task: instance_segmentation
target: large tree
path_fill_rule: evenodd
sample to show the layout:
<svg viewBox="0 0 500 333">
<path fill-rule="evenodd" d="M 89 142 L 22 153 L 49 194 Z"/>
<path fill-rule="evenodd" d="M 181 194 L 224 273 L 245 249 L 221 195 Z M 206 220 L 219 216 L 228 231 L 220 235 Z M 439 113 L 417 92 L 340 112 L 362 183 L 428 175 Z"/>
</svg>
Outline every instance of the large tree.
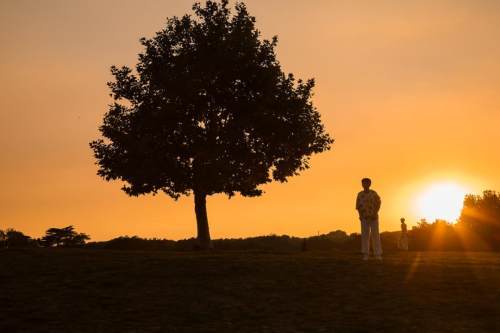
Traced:
<svg viewBox="0 0 500 333">
<path fill-rule="evenodd" d="M 164 29 L 150 39 L 144 38 L 140 40 L 144 50 L 140 55 L 134 72 L 130 67 L 111 67 L 114 81 L 108 83 L 114 102 L 105 115 L 100 131 L 104 137 L 90 143 L 99 167 L 98 174 L 108 180 L 122 180 L 125 184 L 122 189 L 131 196 L 162 192 L 175 199 L 193 192 L 199 244 L 204 248 L 211 246 L 206 207 L 206 197 L 216 193 L 225 193 L 230 197 L 237 193 L 246 196 L 259 196 L 263 192 L 258 186 L 276 180 L 284 183 L 288 178 L 309 167 L 309 159 L 312 154 L 328 150 L 333 141 L 325 131 L 318 112 L 311 101 L 314 80 L 296 80 L 292 74 L 284 74 L 276 57 L 277 37 L 270 40 L 262 39 L 255 25 L 255 18 L 249 15 L 244 3 L 237 3 L 233 15 L 226 0 L 193 4 L 194 15 L 169 18 Z"/>
</svg>

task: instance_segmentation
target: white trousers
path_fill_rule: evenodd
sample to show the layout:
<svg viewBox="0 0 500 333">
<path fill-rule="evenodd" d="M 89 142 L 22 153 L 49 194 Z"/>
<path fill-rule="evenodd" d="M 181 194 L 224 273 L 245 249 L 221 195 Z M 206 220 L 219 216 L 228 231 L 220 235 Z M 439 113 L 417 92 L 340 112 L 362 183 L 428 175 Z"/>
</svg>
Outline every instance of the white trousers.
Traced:
<svg viewBox="0 0 500 333">
<path fill-rule="evenodd" d="M 361 252 L 365 255 L 369 255 L 370 249 L 370 238 L 372 241 L 373 251 L 376 256 L 382 255 L 382 250 L 379 231 L 379 223 L 378 219 L 361 219 Z"/>
<path fill-rule="evenodd" d="M 400 237 L 398 246 L 400 250 L 408 251 L 408 236 L 405 234 L 404 234 Z"/>
</svg>

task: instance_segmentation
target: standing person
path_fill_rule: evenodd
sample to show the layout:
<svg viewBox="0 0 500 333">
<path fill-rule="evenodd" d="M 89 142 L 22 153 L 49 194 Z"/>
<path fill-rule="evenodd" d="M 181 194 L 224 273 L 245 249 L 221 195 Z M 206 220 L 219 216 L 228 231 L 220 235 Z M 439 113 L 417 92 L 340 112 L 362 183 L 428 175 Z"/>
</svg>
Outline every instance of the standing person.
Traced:
<svg viewBox="0 0 500 333">
<path fill-rule="evenodd" d="M 374 191 L 370 189 L 371 183 L 371 179 L 367 178 L 363 178 L 361 182 L 364 190 L 358 193 L 356 203 L 356 210 L 358 211 L 361 224 L 361 249 L 363 256 L 363 260 L 368 260 L 370 248 L 370 239 L 371 237 L 374 254 L 377 260 L 382 260 L 382 251 L 379 230 L 379 221 L 378 214 L 381 204 L 381 200 L 378 194 Z"/>
<path fill-rule="evenodd" d="M 405 223 L 405 218 L 402 218 L 400 219 L 401 223 L 401 235 L 399 241 L 399 249 L 401 250 L 408 251 L 408 241 L 407 226 Z"/>
</svg>

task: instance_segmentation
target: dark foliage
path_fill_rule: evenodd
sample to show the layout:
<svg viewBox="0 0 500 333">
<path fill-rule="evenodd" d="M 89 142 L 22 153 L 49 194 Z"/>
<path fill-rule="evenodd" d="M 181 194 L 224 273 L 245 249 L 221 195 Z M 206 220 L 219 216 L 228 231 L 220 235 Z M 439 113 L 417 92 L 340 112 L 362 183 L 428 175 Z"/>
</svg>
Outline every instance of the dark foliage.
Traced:
<svg viewBox="0 0 500 333">
<path fill-rule="evenodd" d="M 91 242 L 87 244 L 87 248 L 103 249 L 124 250 L 173 250 L 174 248 L 175 241 L 163 239 L 146 239 L 135 236 L 131 237 L 125 236 L 115 238 L 108 241 L 98 242 Z"/>
<path fill-rule="evenodd" d="M 302 238 L 292 237 L 285 235 L 280 236 L 276 235 L 270 235 L 268 236 L 264 236 L 235 239 L 219 239 L 214 241 L 214 245 L 216 249 L 231 250 L 252 250 L 276 252 L 299 251 Z"/>
<path fill-rule="evenodd" d="M 305 238 L 293 237 L 285 235 L 272 235 L 244 238 L 228 239 L 217 239 L 213 240 L 214 248 L 221 251 L 253 251 L 276 252 L 317 251 L 339 250 L 358 251 L 360 247 L 360 235 L 356 233 L 348 235 L 344 231 L 338 230 L 326 234 Z M 97 242 L 91 242 L 86 245 L 87 248 L 102 249 L 125 250 L 155 250 L 178 251 L 192 251 L 197 249 L 198 242 L 194 238 L 175 241 L 164 239 L 146 239 L 135 236 L 131 237 L 126 236 L 113 239 L 109 241 Z M 384 248 L 388 250 L 396 250 L 399 232 L 385 232 L 381 235 Z"/>
<path fill-rule="evenodd" d="M 41 245 L 48 247 L 74 247 L 83 246 L 88 239 L 89 241 L 90 237 L 83 233 L 78 233 L 75 231 L 73 226 L 68 226 L 63 228 L 51 228 L 46 231 L 46 235 L 41 239 Z"/>
<path fill-rule="evenodd" d="M 470 236 L 465 239 L 467 247 L 477 247 L 485 249 L 489 249 L 500 250 L 500 193 L 489 190 L 484 191 L 482 195 L 469 195 L 465 197 L 463 209 L 457 226 L 462 229 L 461 234 Z"/>
<path fill-rule="evenodd" d="M 30 237 L 19 231 L 12 229 L 8 229 L 4 231 L 0 230 L 0 248 L 16 248 L 37 247 L 38 243 Z"/>
<path fill-rule="evenodd" d="M 99 168 L 98 174 L 107 180 L 121 180 L 125 182 L 123 189 L 127 194 L 135 196 L 145 194 L 163 192 L 175 199 L 194 192 L 198 231 L 198 238 L 202 247 L 209 247 L 210 239 L 206 209 L 206 197 L 216 193 L 225 193 L 230 197 L 238 193 L 244 196 L 258 196 L 263 193 L 259 186 L 275 180 L 282 182 L 308 168 L 310 155 L 328 150 L 333 141 L 325 131 L 318 112 L 313 105 L 311 99 L 314 80 L 296 80 L 293 75 L 284 73 L 276 57 L 277 37 L 270 40 L 261 39 L 260 33 L 255 27 L 255 18 L 249 15 L 243 3 L 236 3 L 234 16 L 230 11 L 227 0 L 206 2 L 204 6 L 198 3 L 193 6 L 194 14 L 167 19 L 166 27 L 150 39 L 140 39 L 144 49 L 134 70 L 128 67 L 111 67 L 115 80 L 109 84 L 115 103 L 111 105 L 100 128 L 103 138 L 91 143 Z"/>
<path fill-rule="evenodd" d="M 464 247 L 458 232 L 457 231 L 457 226 L 443 220 L 437 220 L 433 223 L 428 223 L 424 218 L 414 227 L 408 233 L 409 250 L 440 250 L 438 251 L 446 250 L 463 250 Z"/>
<path fill-rule="evenodd" d="M 180 251 L 191 251 L 199 249 L 197 240 L 193 238 L 175 241 L 164 239 L 145 239 L 135 236 L 132 237 L 119 237 L 111 240 L 102 242 L 93 242 L 86 245 L 90 248 L 122 250 L 157 250 Z M 212 241 L 214 246 L 218 250 L 238 250 L 279 251 L 297 251 L 300 247 L 302 238 L 284 236 L 269 235 L 271 236 L 264 236 L 247 238 L 233 239 L 216 239 Z"/>
</svg>

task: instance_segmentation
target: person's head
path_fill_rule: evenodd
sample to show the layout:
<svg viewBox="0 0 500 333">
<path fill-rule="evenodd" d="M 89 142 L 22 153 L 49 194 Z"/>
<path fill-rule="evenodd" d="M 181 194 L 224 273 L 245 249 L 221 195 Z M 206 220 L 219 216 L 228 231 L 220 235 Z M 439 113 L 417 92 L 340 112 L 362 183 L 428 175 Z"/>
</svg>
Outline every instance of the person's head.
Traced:
<svg viewBox="0 0 500 333">
<path fill-rule="evenodd" d="M 362 184 L 362 188 L 363 186 L 364 190 L 369 190 L 369 189 L 371 185 L 371 179 L 369 178 L 363 178 L 361 182 Z"/>
<path fill-rule="evenodd" d="M 401 218 L 400 220 L 403 225 L 405 222 L 405 218 Z"/>
</svg>

